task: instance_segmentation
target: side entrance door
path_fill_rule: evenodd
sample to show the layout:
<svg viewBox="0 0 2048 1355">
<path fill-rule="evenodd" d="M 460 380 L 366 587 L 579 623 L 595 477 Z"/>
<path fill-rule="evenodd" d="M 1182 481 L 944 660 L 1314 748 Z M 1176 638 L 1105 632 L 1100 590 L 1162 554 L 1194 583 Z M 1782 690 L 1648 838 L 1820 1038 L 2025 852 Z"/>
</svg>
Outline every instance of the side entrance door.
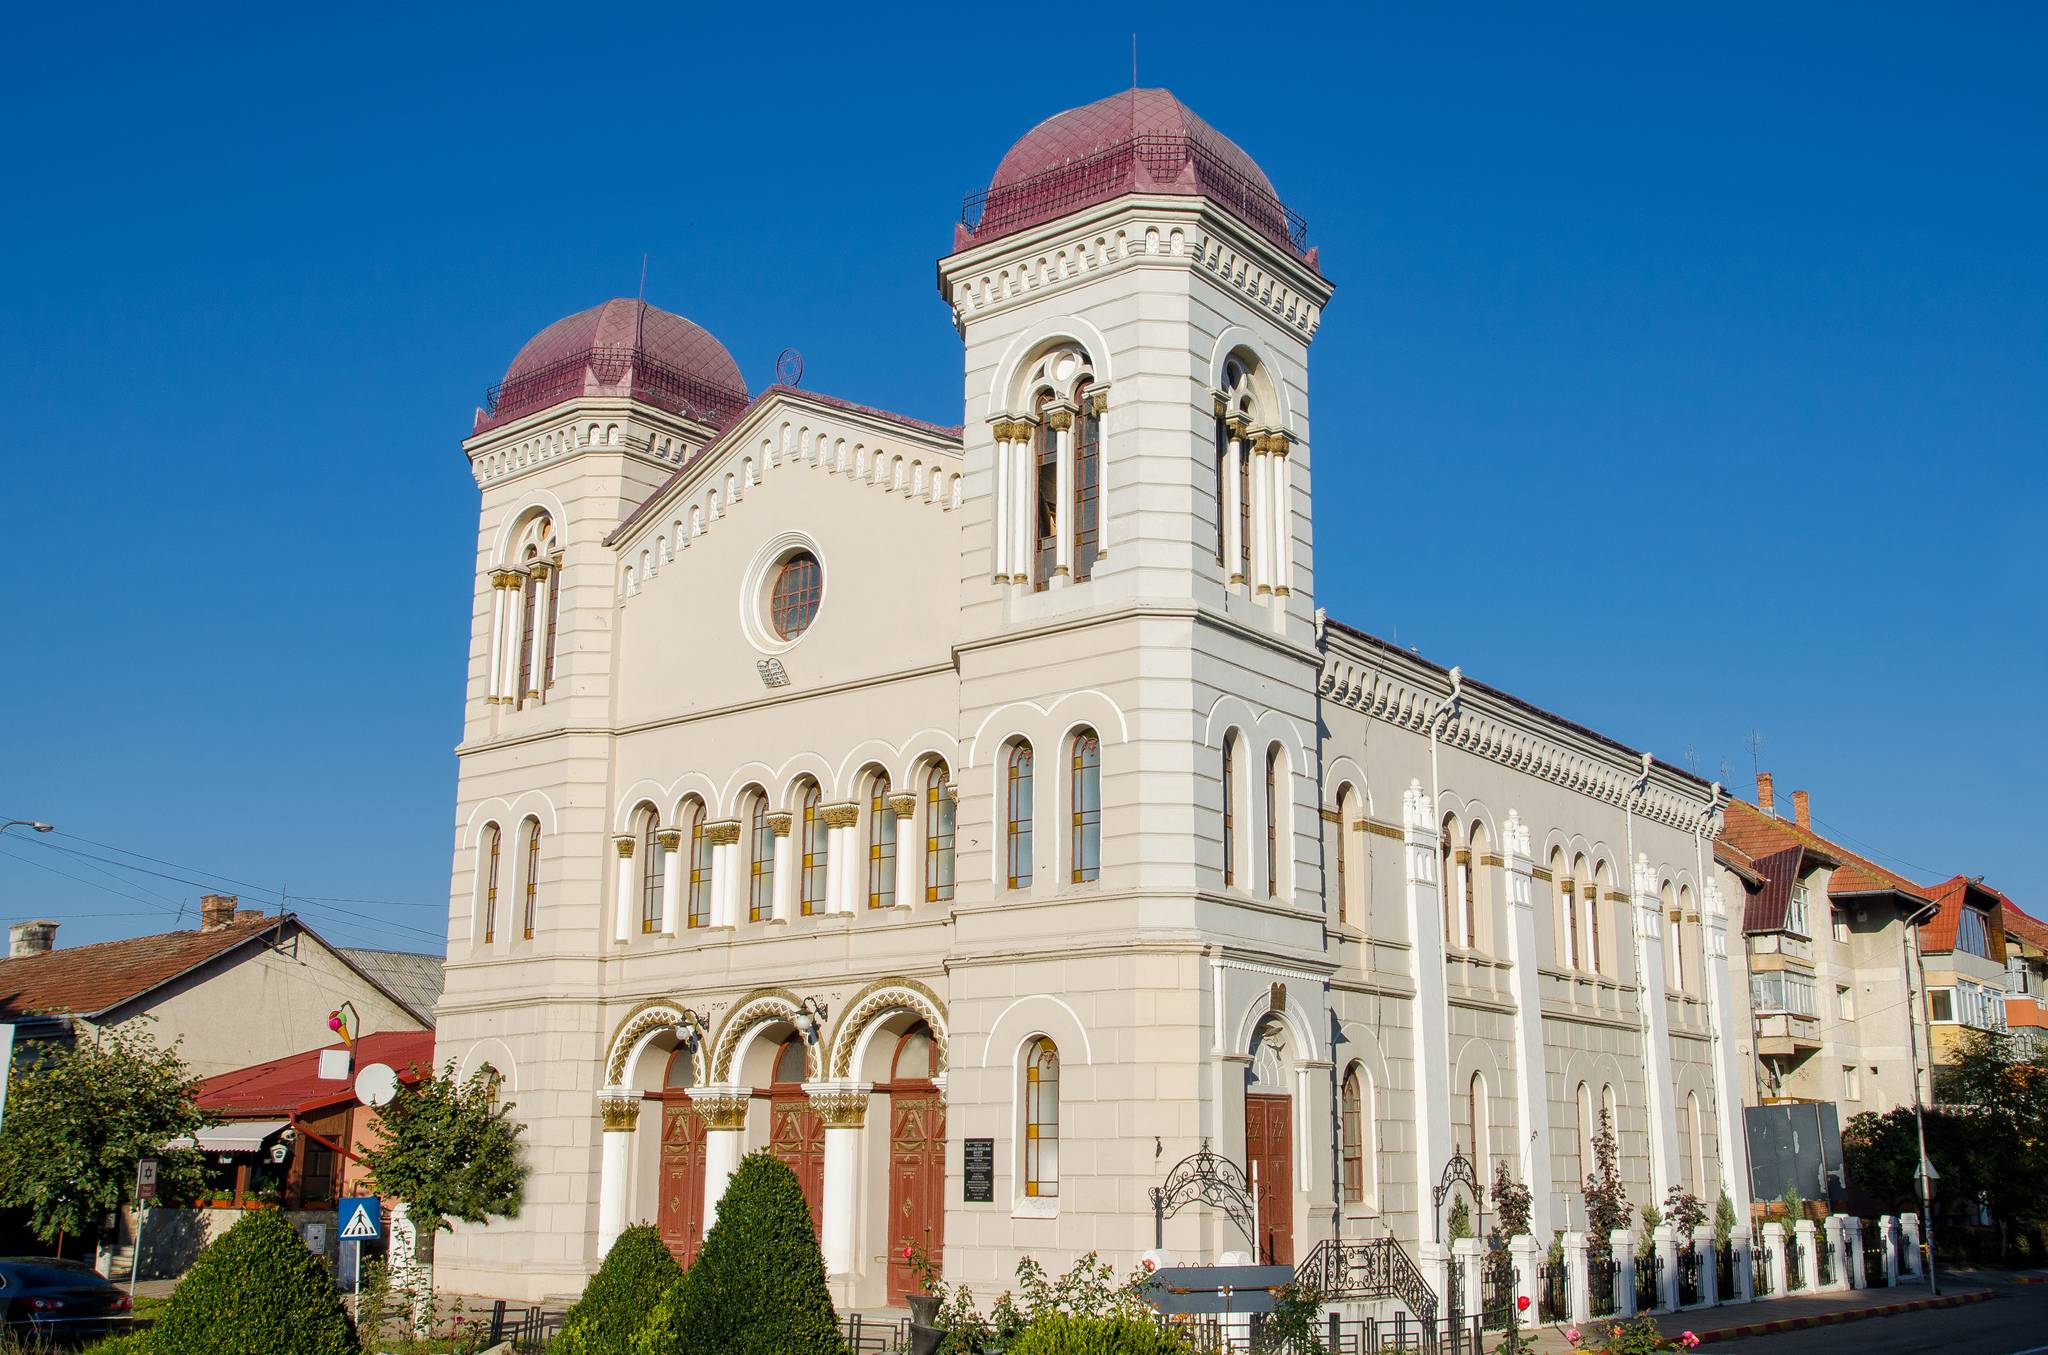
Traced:
<svg viewBox="0 0 2048 1355">
<path fill-rule="evenodd" d="M 913 1246 L 923 1249 L 935 1267 L 941 1263 L 943 1248 L 946 1127 L 944 1104 L 933 1085 L 928 1082 L 890 1085 L 891 1108 L 889 1229 L 890 1237 L 888 1293 L 892 1303 L 922 1289 L 905 1252 Z"/>
<path fill-rule="evenodd" d="M 1246 1093 L 1246 1165 L 1248 1176 L 1256 1165 L 1256 1193 L 1259 1221 L 1258 1264 L 1293 1264 L 1292 1225 L 1292 1102 L 1286 1094 Z"/>
<path fill-rule="evenodd" d="M 660 1231 L 663 1240 L 682 1267 L 689 1267 L 701 1245 L 704 1231 L 705 1131 L 702 1118 L 686 1099 L 678 1097 L 662 1104 Z"/>
</svg>

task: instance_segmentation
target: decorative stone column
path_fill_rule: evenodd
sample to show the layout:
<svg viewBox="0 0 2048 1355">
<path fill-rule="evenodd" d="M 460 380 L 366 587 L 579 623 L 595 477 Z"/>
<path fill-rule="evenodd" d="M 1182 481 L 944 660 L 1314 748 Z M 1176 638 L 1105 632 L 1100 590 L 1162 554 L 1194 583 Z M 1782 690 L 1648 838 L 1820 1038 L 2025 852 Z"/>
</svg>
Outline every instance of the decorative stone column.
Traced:
<svg viewBox="0 0 2048 1355">
<path fill-rule="evenodd" d="M 1528 1321 L 1532 1326 L 1536 1325 L 1536 1312 L 1540 1299 L 1541 1279 L 1539 1275 L 1540 1253 L 1535 1238 L 1525 1233 L 1509 1238 L 1508 1249 L 1515 1276 L 1514 1298 L 1528 1297 L 1531 1305 Z"/>
<path fill-rule="evenodd" d="M 1012 568 L 1012 584 L 1027 590 L 1032 586 L 1036 551 L 1035 531 L 1036 421 L 1027 419 L 1017 421 L 1013 426 L 1012 488 L 1010 518 L 1013 541 Z"/>
<path fill-rule="evenodd" d="M 1569 1320 L 1575 1323 L 1590 1320 L 1589 1250 L 1586 1234 L 1575 1231 L 1567 1231 L 1561 1236 L 1562 1260 L 1566 1270 L 1566 1310 Z"/>
<path fill-rule="evenodd" d="M 539 700 L 546 685 L 545 662 L 548 639 L 548 597 L 551 586 L 551 566 L 537 561 L 530 569 L 535 591 L 534 605 L 535 621 L 532 639 L 532 651 L 528 658 L 530 685 L 525 693 L 527 700 Z"/>
<path fill-rule="evenodd" d="M 1452 1264 L 1458 1268 L 1463 1310 L 1450 1316 L 1467 1317 L 1482 1311 L 1483 1303 L 1481 1266 L 1483 1245 L 1478 1238 L 1462 1238 L 1451 1243 Z"/>
<path fill-rule="evenodd" d="M 742 1156 L 744 1135 L 751 1094 L 746 1087 L 713 1084 L 691 1089 L 687 1095 L 705 1125 L 705 1174 L 703 1219 L 706 1232 L 715 1219 L 717 1208 L 729 1181 Z"/>
<path fill-rule="evenodd" d="M 918 880 L 916 844 L 914 840 L 914 815 L 918 797 L 912 793 L 899 793 L 888 797 L 887 808 L 895 819 L 894 907 L 907 911 L 915 907 Z"/>
<path fill-rule="evenodd" d="M 597 1242 L 597 1254 L 600 1261 L 627 1224 L 633 1139 L 640 1107 L 639 1093 L 623 1088 L 608 1088 L 599 1095 L 598 1107 L 602 1123 L 602 1144 Z"/>
<path fill-rule="evenodd" d="M 1250 453 L 1247 446 L 1248 424 L 1240 416 L 1225 420 L 1228 439 L 1224 476 L 1224 500 L 1219 510 L 1225 514 L 1224 533 L 1227 578 L 1233 585 L 1248 581 L 1247 563 L 1249 544 L 1244 539 L 1244 529 L 1247 518 L 1244 496 L 1247 479 L 1243 468 L 1244 458 Z"/>
<path fill-rule="evenodd" d="M 1651 1236 L 1653 1250 L 1658 1260 L 1657 1281 L 1657 1301 L 1659 1309 L 1669 1312 L 1677 1311 L 1680 1306 L 1678 1300 L 1678 1240 L 1675 1229 L 1667 1223 L 1660 1223 L 1653 1228 Z"/>
<path fill-rule="evenodd" d="M 1009 569 L 1011 534 L 1008 517 L 1011 483 L 1010 462 L 1012 454 L 1011 431 L 1014 425 L 1006 416 L 992 420 L 993 454 L 991 469 L 991 581 L 999 585 L 1009 583 Z"/>
<path fill-rule="evenodd" d="M 1529 829 L 1512 808 L 1502 828 L 1508 953 L 1514 1003 L 1515 1079 L 1521 1180 L 1530 1192 L 1532 1233 L 1536 1237 L 1552 1237 L 1550 1115 L 1546 1089 L 1540 970 L 1544 956 L 1538 945 L 1533 900 L 1533 862 Z"/>
<path fill-rule="evenodd" d="M 853 801 L 822 806 L 818 812 L 828 834 L 827 846 L 828 858 L 825 902 L 827 912 L 851 914 L 858 910 L 857 896 L 862 877 L 856 863 L 858 836 L 859 805 Z"/>
<path fill-rule="evenodd" d="M 630 834 L 614 838 L 617 860 L 614 941 L 620 943 L 626 942 L 630 936 L 636 882 L 633 869 L 634 839 Z"/>
<path fill-rule="evenodd" d="M 1675 1122 L 1672 1106 L 1673 1087 L 1662 932 L 1663 916 L 1656 875 L 1645 854 L 1639 853 L 1633 868 L 1633 903 L 1641 971 L 1637 976 L 1648 1044 L 1645 1082 L 1650 1154 L 1651 1201 L 1664 1201 L 1672 1183 L 1671 1166 L 1676 1157 Z"/>
<path fill-rule="evenodd" d="M 1851 1287 L 1858 1290 L 1869 1288 L 1863 1234 L 1863 1222 L 1860 1217 L 1851 1215 L 1841 1220 L 1844 1244 L 1846 1248 L 1848 1264 L 1845 1272 Z"/>
<path fill-rule="evenodd" d="M 504 698 L 504 675 L 508 625 L 507 590 L 518 576 L 512 571 L 498 570 L 491 573 L 491 597 L 492 625 L 487 674 L 487 704 L 499 704 Z"/>
<path fill-rule="evenodd" d="M 507 617 L 500 687 L 501 703 L 517 705 L 519 655 L 523 646 L 523 596 L 525 576 L 521 571 L 507 570 L 504 577 Z"/>
<path fill-rule="evenodd" d="M 1718 1290 L 1718 1270 L 1714 1229 L 1709 1225 L 1702 1224 L 1695 1227 L 1689 1244 L 1694 1251 L 1699 1271 L 1699 1279 L 1697 1307 L 1713 1307 L 1721 1300 Z"/>
<path fill-rule="evenodd" d="M 1058 505 L 1055 520 L 1058 525 L 1055 543 L 1055 562 L 1050 572 L 1053 579 L 1071 580 L 1073 571 L 1075 524 L 1073 520 L 1075 477 L 1074 454 L 1074 406 L 1061 404 L 1047 407 L 1045 416 L 1047 424 L 1056 432 L 1056 490 Z"/>
<path fill-rule="evenodd" d="M 812 1109 L 820 1115 L 825 1125 L 821 1243 L 827 1276 L 850 1275 L 854 1269 L 860 1188 L 860 1150 L 863 1126 L 872 1084 L 843 1081 L 829 1081 L 804 1085 Z"/>
<path fill-rule="evenodd" d="M 1409 969 L 1414 991 L 1410 1029 L 1415 1088 L 1414 1103 L 1416 1237 L 1436 1239 L 1438 1223 L 1432 1194 L 1446 1162 L 1451 1135 L 1449 1088 L 1448 1013 L 1438 875 L 1439 834 L 1431 798 L 1414 779 L 1403 795 L 1403 812 Z"/>
<path fill-rule="evenodd" d="M 1087 403 L 1089 412 L 1097 418 L 1097 561 L 1107 558 L 1110 548 L 1110 493 L 1111 485 L 1108 470 L 1111 463 L 1107 454 L 1108 437 L 1105 417 L 1108 403 L 1108 387 L 1099 385 L 1091 388 Z"/>
<path fill-rule="evenodd" d="M 1832 1280 L 1827 1287 L 1831 1289 L 1849 1289 L 1851 1285 L 1848 1268 L 1848 1260 L 1844 1245 L 1844 1233 L 1841 1216 L 1831 1214 L 1823 1222 L 1821 1244 L 1829 1249 L 1831 1261 L 1830 1272 Z"/>
<path fill-rule="evenodd" d="M 1749 1175 L 1746 1135 L 1743 1128 L 1741 1089 L 1749 1072 L 1735 1040 L 1748 1024 L 1744 1009 L 1737 1005 L 1728 951 L 1729 937 L 1728 909 L 1717 878 L 1710 872 L 1702 890 L 1706 961 L 1705 987 L 1714 1052 L 1715 1129 L 1721 1187 L 1728 1197 L 1738 1219 L 1750 1218 Z"/>
<path fill-rule="evenodd" d="M 1732 1250 L 1735 1291 L 1733 1295 L 1722 1296 L 1723 1302 L 1754 1302 L 1754 1248 L 1753 1235 L 1748 1225 L 1737 1225 L 1730 1232 L 1730 1246 Z"/>
<path fill-rule="evenodd" d="M 1615 1229 L 1609 1235 L 1610 1252 L 1615 1264 L 1615 1313 L 1617 1317 L 1626 1318 L 1634 1316 L 1637 1310 L 1637 1295 L 1635 1253 L 1635 1239 L 1632 1229 Z"/>
<path fill-rule="evenodd" d="M 1764 1242 L 1771 1297 L 1780 1299 L 1788 1293 L 1788 1273 L 1785 1230 L 1783 1224 L 1775 1219 L 1764 1224 Z"/>
<path fill-rule="evenodd" d="M 725 820 L 706 824 L 704 828 L 705 837 L 712 849 L 711 913 L 710 922 L 712 929 L 732 930 L 736 927 L 740 861 L 738 848 L 741 826 L 737 820 Z"/>
<path fill-rule="evenodd" d="M 770 812 L 766 817 L 772 844 L 773 876 L 769 924 L 774 925 L 788 925 L 796 910 L 796 902 L 802 883 L 795 862 L 796 847 L 792 829 L 794 817 L 790 812 Z"/>
<path fill-rule="evenodd" d="M 1282 432 L 1272 432 L 1263 439 L 1267 454 L 1270 515 L 1271 521 L 1269 555 L 1273 594 L 1283 599 L 1291 595 L 1291 478 L 1292 474 L 1288 436 Z"/>
<path fill-rule="evenodd" d="M 1917 1213 L 1903 1213 L 1898 1219 L 1901 1235 L 1900 1249 L 1904 1254 L 1905 1273 L 1912 1278 L 1918 1278 L 1923 1274 L 1921 1225 Z"/>
<path fill-rule="evenodd" d="M 1883 1253 L 1884 1282 L 1887 1287 L 1895 1287 L 1899 1280 L 1901 1260 L 1897 1222 L 1893 1215 L 1886 1214 L 1878 1219 Z"/>
<path fill-rule="evenodd" d="M 663 935 L 674 936 L 679 928 L 681 891 L 680 849 L 682 837 L 679 828 L 658 831 L 657 841 L 661 854 L 661 916 L 660 927 Z"/>
<path fill-rule="evenodd" d="M 1799 1247 L 1799 1264 L 1802 1287 L 1807 1293 L 1819 1289 L 1817 1231 L 1812 1219 L 1800 1218 L 1795 1225 L 1794 1231 Z"/>
</svg>

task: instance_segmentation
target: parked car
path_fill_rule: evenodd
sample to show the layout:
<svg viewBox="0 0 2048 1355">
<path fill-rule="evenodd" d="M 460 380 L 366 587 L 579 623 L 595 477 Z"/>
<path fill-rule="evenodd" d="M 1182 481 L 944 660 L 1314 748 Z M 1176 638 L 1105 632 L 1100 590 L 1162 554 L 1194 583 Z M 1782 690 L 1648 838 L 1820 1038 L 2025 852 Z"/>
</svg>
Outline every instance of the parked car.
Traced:
<svg viewBox="0 0 2048 1355">
<path fill-rule="evenodd" d="M 128 1328 L 133 1318 L 129 1296 L 87 1265 L 73 1261 L 43 1257 L 0 1257 L 0 1333 L 19 1337 L 34 1336 L 57 1341 L 96 1339 Z"/>
</svg>

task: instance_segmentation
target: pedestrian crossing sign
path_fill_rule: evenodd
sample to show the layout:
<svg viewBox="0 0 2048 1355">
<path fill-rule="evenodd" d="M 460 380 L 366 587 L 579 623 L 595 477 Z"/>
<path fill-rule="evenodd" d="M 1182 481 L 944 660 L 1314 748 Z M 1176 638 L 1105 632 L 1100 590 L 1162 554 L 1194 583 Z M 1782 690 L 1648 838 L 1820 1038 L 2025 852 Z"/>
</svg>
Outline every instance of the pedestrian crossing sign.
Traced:
<svg viewBox="0 0 2048 1355">
<path fill-rule="evenodd" d="M 380 1200 L 376 1197 L 348 1197 L 341 1200 L 338 1213 L 340 1224 L 338 1236 L 340 1240 L 373 1240 L 380 1237 Z"/>
</svg>

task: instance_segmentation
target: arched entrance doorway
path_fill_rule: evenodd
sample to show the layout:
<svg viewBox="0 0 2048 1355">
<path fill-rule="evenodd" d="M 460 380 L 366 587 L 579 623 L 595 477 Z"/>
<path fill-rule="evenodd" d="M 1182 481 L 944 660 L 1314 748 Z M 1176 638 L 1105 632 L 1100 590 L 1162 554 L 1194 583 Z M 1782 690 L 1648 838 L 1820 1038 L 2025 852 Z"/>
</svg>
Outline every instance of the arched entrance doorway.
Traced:
<svg viewBox="0 0 2048 1355">
<path fill-rule="evenodd" d="M 822 1229 L 822 1207 L 825 1123 L 813 1108 L 803 1086 L 807 1071 L 807 1047 L 801 1035 L 791 1034 L 777 1050 L 770 1085 L 764 1092 L 770 1103 L 769 1150 L 792 1169 L 800 1183 L 813 1220 L 814 1231 Z"/>
<path fill-rule="evenodd" d="M 1287 1088 L 1285 1029 L 1278 1021 L 1270 1021 L 1259 1029 L 1245 1093 L 1246 1172 L 1253 1186 L 1258 1216 L 1257 1263 L 1270 1265 L 1293 1264 L 1293 1099 Z"/>
<path fill-rule="evenodd" d="M 946 1125 L 944 1102 L 933 1079 L 935 1052 L 930 1026 L 920 1020 L 896 1039 L 888 1081 L 876 1088 L 890 1097 L 890 1186 L 888 1219 L 889 1257 L 888 1298 L 893 1302 L 922 1289 L 906 1253 L 910 1247 L 921 1248 L 935 1266 L 941 1264 L 943 1248 Z"/>
<path fill-rule="evenodd" d="M 668 1059 L 662 1091 L 658 1094 L 661 1112 L 659 1226 L 661 1237 L 681 1266 L 691 1265 L 704 1236 L 705 1154 L 705 1123 L 686 1093 L 695 1080 L 693 1051 L 678 1048 Z"/>
</svg>

